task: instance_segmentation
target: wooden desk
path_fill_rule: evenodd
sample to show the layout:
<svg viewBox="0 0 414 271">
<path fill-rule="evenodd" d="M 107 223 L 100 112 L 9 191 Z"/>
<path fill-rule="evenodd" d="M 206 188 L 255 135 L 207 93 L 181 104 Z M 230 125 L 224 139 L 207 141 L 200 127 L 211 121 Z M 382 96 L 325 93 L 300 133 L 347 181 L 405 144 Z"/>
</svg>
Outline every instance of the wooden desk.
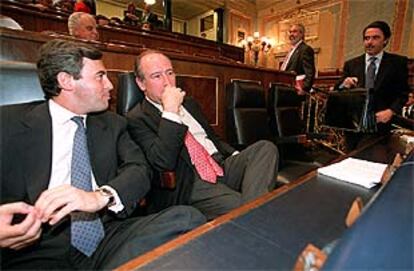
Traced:
<svg viewBox="0 0 414 271">
<path fill-rule="evenodd" d="M 311 172 L 287 186 L 283 187 L 208 223 L 192 231 L 121 266 L 118 270 L 218 270 L 231 269 L 235 270 L 248 269 L 274 269 L 292 270 L 297 257 L 304 247 L 309 243 L 322 247 L 341 237 L 346 230 L 345 218 L 352 201 L 359 195 L 366 204 L 376 193 L 378 189 L 368 189 L 316 175 L 316 172 Z M 365 147 L 349 154 L 354 157 L 365 158 L 379 162 L 390 162 L 394 154 L 403 150 L 404 144 L 394 138 L 383 138 L 374 141 Z"/>
<path fill-rule="evenodd" d="M 384 187 L 379 197 L 375 201 L 373 205 L 368 208 L 353 227 L 347 231 L 338 243 L 322 269 L 326 270 L 414 270 L 414 264 L 413 258 L 414 252 L 414 151 L 407 160 L 397 171 L 388 185 Z"/>
</svg>

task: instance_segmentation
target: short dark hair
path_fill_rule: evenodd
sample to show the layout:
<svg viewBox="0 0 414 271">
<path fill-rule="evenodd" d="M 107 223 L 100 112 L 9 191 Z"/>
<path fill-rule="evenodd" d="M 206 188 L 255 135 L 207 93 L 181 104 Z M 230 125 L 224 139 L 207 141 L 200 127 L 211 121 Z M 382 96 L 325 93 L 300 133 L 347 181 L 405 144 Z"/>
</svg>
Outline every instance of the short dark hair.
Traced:
<svg viewBox="0 0 414 271">
<path fill-rule="evenodd" d="M 363 38 L 364 38 L 366 30 L 369 28 L 376 28 L 380 29 L 383 33 L 385 39 L 389 39 L 391 36 L 391 31 L 389 26 L 386 22 L 382 21 L 376 21 L 369 24 L 369 25 L 364 28 L 363 33 Z"/>
<path fill-rule="evenodd" d="M 80 43 L 62 40 L 53 40 L 44 44 L 40 49 L 39 54 L 39 58 L 37 62 L 37 67 L 39 79 L 44 92 L 47 99 L 60 94 L 61 88 L 57 80 L 57 75 L 61 72 L 65 72 L 71 75 L 76 79 L 80 79 L 81 75 L 80 74 L 83 67 L 83 58 L 87 58 L 93 60 L 100 60 L 102 57 L 102 53 L 96 48 Z"/>
<path fill-rule="evenodd" d="M 141 68 L 141 62 L 142 58 L 148 55 L 153 54 L 159 54 L 164 56 L 168 59 L 169 59 L 165 54 L 160 51 L 156 50 L 148 49 L 144 51 L 141 54 L 137 56 L 135 60 L 134 67 L 135 76 L 141 81 L 145 80 L 145 76 Z"/>
</svg>

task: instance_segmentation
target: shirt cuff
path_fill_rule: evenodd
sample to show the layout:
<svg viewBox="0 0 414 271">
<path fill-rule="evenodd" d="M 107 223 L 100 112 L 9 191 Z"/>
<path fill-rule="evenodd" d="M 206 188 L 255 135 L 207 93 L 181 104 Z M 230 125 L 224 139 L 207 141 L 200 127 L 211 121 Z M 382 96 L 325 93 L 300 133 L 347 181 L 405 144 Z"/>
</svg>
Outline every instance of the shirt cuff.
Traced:
<svg viewBox="0 0 414 271">
<path fill-rule="evenodd" d="M 240 153 L 239 151 L 234 151 L 232 154 L 232 156 L 234 156 Z"/>
<path fill-rule="evenodd" d="M 162 118 L 164 118 L 171 121 L 178 123 L 182 123 L 180 116 L 177 114 L 172 112 L 168 112 L 164 111 L 162 114 Z"/>
<path fill-rule="evenodd" d="M 113 211 L 111 212 L 117 213 L 121 212 L 125 207 L 122 202 L 116 190 L 111 187 L 107 185 L 102 186 L 102 188 L 105 188 L 110 191 L 114 197 L 114 204 L 109 207 L 108 206 L 108 210 Z"/>
</svg>

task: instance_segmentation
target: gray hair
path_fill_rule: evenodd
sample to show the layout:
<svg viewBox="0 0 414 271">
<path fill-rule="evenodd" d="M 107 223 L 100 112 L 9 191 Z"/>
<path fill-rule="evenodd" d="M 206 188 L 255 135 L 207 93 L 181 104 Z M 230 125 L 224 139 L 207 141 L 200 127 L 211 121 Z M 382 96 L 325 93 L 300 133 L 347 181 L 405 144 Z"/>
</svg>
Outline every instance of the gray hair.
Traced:
<svg viewBox="0 0 414 271">
<path fill-rule="evenodd" d="M 75 12 L 71 14 L 68 19 L 68 29 L 69 33 L 71 36 L 75 36 L 75 33 L 80 24 L 80 19 L 81 21 L 82 16 L 85 16 L 93 18 L 93 16 L 87 13 L 83 12 Z"/>
<path fill-rule="evenodd" d="M 303 40 L 305 36 L 305 27 L 304 25 L 300 23 L 296 23 L 296 24 L 291 25 L 293 26 L 297 26 L 300 30 L 303 36 Z"/>
<path fill-rule="evenodd" d="M 168 56 L 167 56 L 163 53 L 161 51 L 150 49 L 144 50 L 141 54 L 137 56 L 135 60 L 134 67 L 135 76 L 141 81 L 145 80 L 145 76 L 141 68 L 141 61 L 145 56 L 155 54 L 163 55 L 165 57 L 169 60 L 171 61 Z"/>
</svg>

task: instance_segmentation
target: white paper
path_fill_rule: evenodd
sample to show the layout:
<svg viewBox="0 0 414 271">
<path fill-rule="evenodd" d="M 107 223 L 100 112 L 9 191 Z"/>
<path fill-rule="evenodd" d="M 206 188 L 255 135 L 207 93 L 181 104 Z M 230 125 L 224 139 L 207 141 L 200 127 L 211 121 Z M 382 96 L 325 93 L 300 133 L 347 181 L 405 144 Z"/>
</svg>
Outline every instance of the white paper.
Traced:
<svg viewBox="0 0 414 271">
<path fill-rule="evenodd" d="M 367 188 L 371 188 L 381 181 L 381 178 L 388 164 L 377 163 L 353 158 L 347 158 L 337 163 L 324 167 L 320 168 L 316 171 L 320 174 L 335 178 L 336 179 L 355 184 L 360 185 Z"/>
</svg>

